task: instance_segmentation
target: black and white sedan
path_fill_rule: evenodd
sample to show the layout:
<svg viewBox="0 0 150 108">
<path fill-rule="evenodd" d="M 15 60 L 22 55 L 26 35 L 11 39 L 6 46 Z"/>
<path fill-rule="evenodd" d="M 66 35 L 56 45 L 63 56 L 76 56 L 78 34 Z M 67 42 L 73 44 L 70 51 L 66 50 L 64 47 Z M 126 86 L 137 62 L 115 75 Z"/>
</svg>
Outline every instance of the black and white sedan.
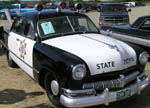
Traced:
<svg viewBox="0 0 150 108">
<path fill-rule="evenodd" d="M 142 93 L 140 92 L 149 85 L 149 81 L 144 70 L 148 57 L 148 53 L 141 48 L 137 46 L 127 43 L 102 35 L 97 28 L 93 23 L 86 15 L 71 11 L 67 10 L 44 10 L 40 12 L 36 11 L 21 14 L 15 19 L 11 28 L 11 30 L 6 32 L 1 26 L 0 38 L 4 45 L 7 49 L 7 57 L 9 66 L 15 66 L 16 64 L 22 69 L 31 77 L 39 83 L 46 91 L 49 98 L 52 103 L 58 107 L 62 106 L 69 107 L 83 107 L 97 105 L 102 104 L 109 105 L 110 102 L 118 101 L 132 96 L 133 95 Z"/>
</svg>

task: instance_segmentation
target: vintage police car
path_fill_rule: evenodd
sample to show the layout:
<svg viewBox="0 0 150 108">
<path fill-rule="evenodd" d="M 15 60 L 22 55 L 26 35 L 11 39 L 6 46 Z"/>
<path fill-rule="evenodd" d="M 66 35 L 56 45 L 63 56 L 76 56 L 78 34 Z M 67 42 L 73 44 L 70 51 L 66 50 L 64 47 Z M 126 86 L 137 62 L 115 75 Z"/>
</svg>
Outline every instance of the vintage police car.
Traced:
<svg viewBox="0 0 150 108">
<path fill-rule="evenodd" d="M 7 48 L 7 58 L 9 66 L 15 66 L 16 64 L 22 69 L 30 76 L 37 81 L 46 91 L 49 98 L 52 103 L 58 107 L 62 106 L 69 107 L 83 107 L 97 105 L 102 104 L 109 105 L 110 102 L 118 101 L 129 97 L 135 94 L 140 94 L 143 89 L 149 85 L 149 80 L 146 76 L 144 69 L 148 58 L 148 53 L 143 50 L 143 49 L 131 44 L 127 44 L 118 40 L 102 35 L 97 28 L 93 23 L 86 15 L 71 11 L 67 10 L 59 10 L 44 10 L 40 12 L 36 11 L 24 13 L 17 17 L 14 21 L 10 31 L 6 31 L 1 27 L 0 31 L 0 36 L 2 44 Z"/>
</svg>

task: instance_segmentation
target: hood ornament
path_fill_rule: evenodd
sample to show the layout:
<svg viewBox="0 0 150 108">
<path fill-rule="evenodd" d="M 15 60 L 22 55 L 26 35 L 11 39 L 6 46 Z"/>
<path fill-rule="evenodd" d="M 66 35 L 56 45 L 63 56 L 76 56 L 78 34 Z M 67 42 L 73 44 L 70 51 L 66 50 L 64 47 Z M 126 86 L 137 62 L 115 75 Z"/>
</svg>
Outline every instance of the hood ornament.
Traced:
<svg viewBox="0 0 150 108">
<path fill-rule="evenodd" d="M 117 45 L 110 45 L 109 47 L 112 49 L 114 49 L 119 52 L 120 52 L 120 51 Z"/>
</svg>

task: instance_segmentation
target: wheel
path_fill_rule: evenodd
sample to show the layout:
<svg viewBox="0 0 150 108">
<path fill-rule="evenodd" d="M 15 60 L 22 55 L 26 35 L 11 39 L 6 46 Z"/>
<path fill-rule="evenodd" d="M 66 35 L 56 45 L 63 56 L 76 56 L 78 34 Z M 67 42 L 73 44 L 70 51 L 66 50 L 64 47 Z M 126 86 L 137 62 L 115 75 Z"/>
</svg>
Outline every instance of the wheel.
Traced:
<svg viewBox="0 0 150 108">
<path fill-rule="evenodd" d="M 60 103 L 60 93 L 61 95 L 60 90 L 60 85 L 58 81 L 54 75 L 53 75 L 49 72 L 47 73 L 46 74 L 44 80 L 44 84 L 48 97 L 52 104 L 59 108 L 62 107 L 64 106 Z"/>
<path fill-rule="evenodd" d="M 0 13 L 0 18 L 3 20 L 7 19 L 6 18 L 5 14 L 3 12 L 1 15 Z"/>
<path fill-rule="evenodd" d="M 14 68 L 19 67 L 17 65 L 12 59 L 10 55 L 10 52 L 7 52 L 7 60 L 8 66 L 12 67 L 16 67 Z"/>
</svg>

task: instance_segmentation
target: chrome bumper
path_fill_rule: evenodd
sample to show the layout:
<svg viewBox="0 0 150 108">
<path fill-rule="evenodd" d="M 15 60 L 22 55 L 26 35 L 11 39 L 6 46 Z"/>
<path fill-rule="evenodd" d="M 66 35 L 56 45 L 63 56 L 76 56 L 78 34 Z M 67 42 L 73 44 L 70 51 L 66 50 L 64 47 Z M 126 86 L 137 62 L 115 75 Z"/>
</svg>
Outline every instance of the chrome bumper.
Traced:
<svg viewBox="0 0 150 108">
<path fill-rule="evenodd" d="M 63 95 L 61 95 L 60 100 L 60 101 L 64 106 L 69 107 L 84 107 L 96 105 L 102 104 L 109 105 L 110 102 L 118 101 L 117 98 L 117 92 L 118 92 L 125 89 L 130 89 L 131 93 L 131 97 L 132 96 L 135 94 L 140 94 L 143 89 L 147 87 L 150 83 L 150 79 L 146 78 L 145 79 L 141 81 L 140 79 L 137 79 L 136 83 L 130 85 L 120 90 L 111 91 L 110 92 L 108 88 L 105 88 L 105 89 L 102 93 L 94 95 L 90 95 L 77 97 L 70 97 Z M 84 89 L 83 91 L 85 91 Z M 89 92 L 89 89 L 88 90 Z M 92 92 L 92 89 L 91 90 Z"/>
</svg>

